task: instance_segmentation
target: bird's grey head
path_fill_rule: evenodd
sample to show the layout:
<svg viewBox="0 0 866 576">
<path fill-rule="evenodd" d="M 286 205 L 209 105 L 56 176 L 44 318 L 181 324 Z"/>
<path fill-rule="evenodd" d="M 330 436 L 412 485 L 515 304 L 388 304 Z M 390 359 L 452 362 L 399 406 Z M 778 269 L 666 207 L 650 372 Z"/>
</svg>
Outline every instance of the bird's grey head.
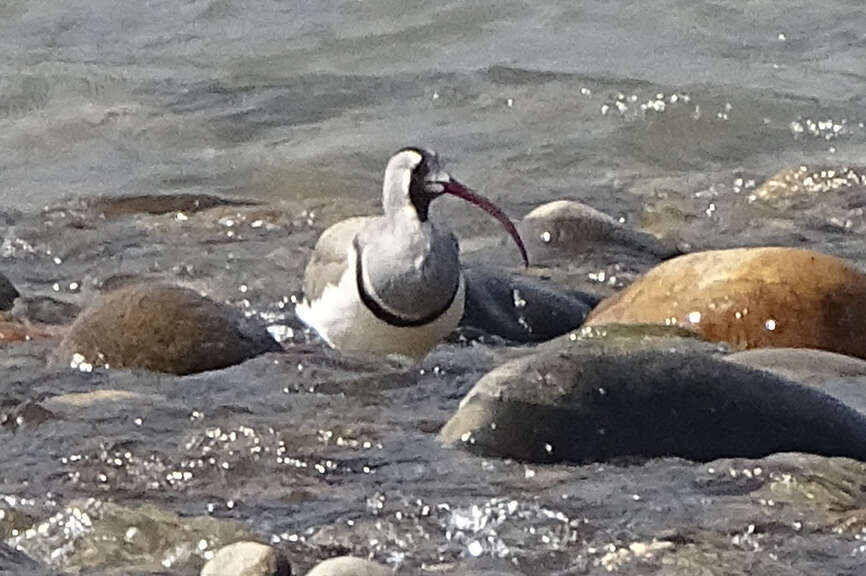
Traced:
<svg viewBox="0 0 866 576">
<path fill-rule="evenodd" d="M 386 215 L 398 214 L 408 207 L 413 207 L 419 221 L 426 222 L 428 218 L 429 205 L 435 199 L 446 194 L 453 195 L 478 206 L 495 218 L 503 225 L 515 241 L 520 251 L 525 265 L 528 266 L 528 259 L 525 248 L 514 225 L 506 215 L 488 199 L 472 191 L 441 169 L 438 157 L 435 152 L 423 148 L 407 147 L 399 151 L 391 157 L 386 168 L 383 187 L 383 208 Z"/>
<path fill-rule="evenodd" d="M 386 214 L 401 210 L 409 205 L 414 208 L 420 221 L 427 221 L 430 202 L 444 193 L 449 186 L 456 184 L 447 173 L 440 168 L 439 159 L 435 152 L 421 148 L 409 147 L 402 149 L 392 156 L 386 168 L 383 187 L 383 207 Z"/>
</svg>

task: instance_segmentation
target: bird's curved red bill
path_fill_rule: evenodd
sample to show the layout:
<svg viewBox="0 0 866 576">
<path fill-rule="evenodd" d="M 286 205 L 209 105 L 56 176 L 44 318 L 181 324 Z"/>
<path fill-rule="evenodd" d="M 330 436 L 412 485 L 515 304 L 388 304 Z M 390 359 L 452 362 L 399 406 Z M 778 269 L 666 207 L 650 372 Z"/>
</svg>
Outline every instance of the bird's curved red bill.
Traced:
<svg viewBox="0 0 866 576">
<path fill-rule="evenodd" d="M 525 246 L 516 228 L 513 223 L 506 214 L 488 199 L 474 192 L 462 184 L 452 179 L 450 181 L 443 183 L 443 192 L 460 198 L 481 208 L 500 222 L 514 240 L 521 254 L 525 267 L 529 267 L 529 260 Z"/>
</svg>

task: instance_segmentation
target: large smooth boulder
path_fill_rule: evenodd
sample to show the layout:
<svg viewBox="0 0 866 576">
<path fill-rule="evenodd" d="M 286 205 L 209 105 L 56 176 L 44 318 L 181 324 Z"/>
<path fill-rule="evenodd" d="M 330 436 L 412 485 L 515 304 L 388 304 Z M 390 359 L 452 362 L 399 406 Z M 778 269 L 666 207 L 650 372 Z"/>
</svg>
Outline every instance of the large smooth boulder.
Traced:
<svg viewBox="0 0 866 576">
<path fill-rule="evenodd" d="M 538 206 L 526 215 L 518 225 L 518 229 L 527 246 L 531 262 L 544 261 L 547 257 L 565 254 L 574 255 L 598 248 L 624 250 L 647 254 L 659 259 L 669 258 L 679 253 L 675 246 L 664 243 L 651 234 L 629 228 L 612 217 L 594 208 L 574 200 L 557 200 Z"/>
<path fill-rule="evenodd" d="M 616 323 L 654 323 L 683 326 L 696 330 L 706 338 L 727 342 L 739 348 L 777 347 L 801 347 L 822 349 L 866 358 L 866 274 L 841 259 L 814 251 L 790 248 L 769 247 L 710 251 L 682 256 L 658 265 L 622 291 L 606 299 L 589 314 L 586 325 Z"/>
<path fill-rule="evenodd" d="M 191 290 L 175 286 L 158 284 L 131 285 L 108 294 L 99 302 L 82 312 L 70 328 L 60 345 L 57 357 L 61 362 L 74 364 L 107 365 L 118 368 L 142 369 L 183 375 L 227 367 L 266 352 L 280 351 L 281 347 L 264 328 L 235 309 L 206 298 Z"/>
<path fill-rule="evenodd" d="M 648 338 L 633 342 L 631 348 L 625 343 L 565 338 L 543 345 L 538 353 L 500 365 L 477 382 L 439 434 L 442 441 L 482 454 L 536 462 L 602 461 L 614 458 L 676 456 L 703 462 L 723 457 L 761 457 L 775 452 L 794 451 L 866 459 L 866 416 L 814 388 L 790 382 L 772 374 L 726 362 L 687 339 Z"/>
</svg>

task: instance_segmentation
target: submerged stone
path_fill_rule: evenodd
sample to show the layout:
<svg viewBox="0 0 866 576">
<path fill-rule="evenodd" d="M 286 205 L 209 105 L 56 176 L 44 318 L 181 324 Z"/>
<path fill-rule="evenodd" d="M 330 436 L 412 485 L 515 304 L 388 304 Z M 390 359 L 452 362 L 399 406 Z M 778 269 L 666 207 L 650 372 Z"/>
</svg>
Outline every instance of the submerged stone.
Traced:
<svg viewBox="0 0 866 576">
<path fill-rule="evenodd" d="M 532 462 L 603 461 L 614 458 L 676 456 L 703 462 L 722 457 L 760 457 L 779 451 L 796 451 L 866 459 L 866 417 L 832 397 L 810 387 L 790 382 L 771 374 L 726 362 L 708 353 L 667 339 L 639 344 L 643 349 L 626 350 L 579 341 L 565 346 L 544 345 L 541 352 L 503 364 L 480 379 L 439 434 L 442 441 L 487 456 L 508 457 Z"/>
<path fill-rule="evenodd" d="M 465 269 L 466 296 L 465 307 L 461 325 L 473 328 L 517 342 L 540 342 L 556 337 L 580 326 L 591 309 L 599 300 L 591 294 L 557 287 L 539 280 L 511 275 L 505 271 L 480 267 Z"/>
<path fill-rule="evenodd" d="M 269 546 L 254 542 L 243 541 L 234 543 L 220 548 L 210 560 L 206 563 L 201 572 L 201 576 L 290 576 L 291 570 L 288 560 L 280 552 Z"/>
<path fill-rule="evenodd" d="M 129 507 L 90 498 L 73 501 L 40 524 L 38 529 L 26 531 L 6 541 L 36 560 L 71 573 L 97 573 L 109 576 L 155 573 L 188 574 L 202 566 L 204 553 L 225 543 L 250 538 L 249 532 L 242 523 L 227 519 L 221 519 L 204 516 L 180 516 L 152 505 Z"/>
<path fill-rule="evenodd" d="M 208 299 L 191 290 L 175 286 L 156 284 L 127 287 L 111 293 L 83 312 L 73 324 L 61 343 L 57 357 L 61 362 L 78 366 L 85 364 L 148 370 L 182 375 L 228 367 L 266 352 L 280 351 L 281 347 L 264 328 L 235 309 Z"/>
<path fill-rule="evenodd" d="M 90 208 L 108 219 L 126 215 L 143 213 L 155 215 L 174 212 L 193 213 L 219 206 L 242 206 L 258 204 L 254 201 L 229 199 L 206 194 L 148 194 L 142 195 L 98 198 L 90 203 Z"/>
<path fill-rule="evenodd" d="M 822 349 L 866 358 L 866 307 L 861 306 L 866 299 L 866 274 L 841 259 L 809 250 L 769 247 L 710 251 L 681 256 L 658 265 L 622 291 L 606 299 L 591 312 L 587 320 L 587 325 L 636 322 L 686 326 L 697 331 L 707 338 L 726 342 L 741 348 L 776 347 L 801 347 Z"/>
<path fill-rule="evenodd" d="M 822 195 L 838 191 L 845 191 L 857 194 L 866 193 L 866 171 L 861 168 L 841 166 L 813 166 L 801 165 L 786 168 L 770 177 L 754 191 L 754 197 L 763 200 L 771 200 L 795 198 L 806 196 Z"/>
</svg>

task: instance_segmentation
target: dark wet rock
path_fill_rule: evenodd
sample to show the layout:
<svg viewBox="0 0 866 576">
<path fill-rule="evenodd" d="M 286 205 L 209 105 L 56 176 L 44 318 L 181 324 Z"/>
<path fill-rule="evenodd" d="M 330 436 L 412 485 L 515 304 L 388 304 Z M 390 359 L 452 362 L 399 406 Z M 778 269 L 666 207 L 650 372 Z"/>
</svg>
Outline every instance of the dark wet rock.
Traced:
<svg viewBox="0 0 866 576">
<path fill-rule="evenodd" d="M 201 576 L 291 576 L 291 569 L 288 561 L 282 553 L 269 546 L 255 542 L 244 541 L 231 544 L 223 547 L 216 551 L 215 555 L 205 564 L 201 572 Z"/>
<path fill-rule="evenodd" d="M 5 275 L 0 274 L 0 311 L 10 310 L 12 308 L 14 300 L 20 296 L 18 291 Z"/>
<path fill-rule="evenodd" d="M 126 215 L 146 213 L 155 215 L 175 212 L 192 213 L 220 206 L 246 206 L 258 204 L 256 201 L 228 199 L 206 194 L 149 194 L 132 196 L 98 198 L 90 203 L 90 208 L 106 218 L 113 218 Z"/>
<path fill-rule="evenodd" d="M 587 325 L 634 322 L 684 325 L 698 331 L 707 338 L 726 342 L 741 348 L 778 347 L 798 347 L 822 349 L 866 358 L 866 309 L 861 304 L 866 298 L 866 275 L 841 259 L 809 250 L 770 247 L 701 252 L 679 257 L 658 265 L 622 291 L 606 299 L 593 310 L 587 319 Z"/>
<path fill-rule="evenodd" d="M 17 298 L 11 312 L 12 317 L 21 322 L 55 325 L 70 324 L 80 312 L 80 307 L 76 304 L 56 299 L 49 296 L 30 296 Z"/>
<path fill-rule="evenodd" d="M 668 245 L 649 233 L 632 229 L 622 224 L 610 216 L 577 201 L 559 200 L 539 206 L 526 215 L 518 226 L 519 231 L 527 246 L 531 262 L 544 261 L 550 255 L 560 256 L 564 253 L 575 256 L 600 247 L 605 249 L 618 248 L 647 254 L 659 259 L 669 258 L 680 253 L 676 246 Z"/>
<path fill-rule="evenodd" d="M 474 267 L 464 270 L 466 286 L 466 303 L 461 325 L 473 328 L 517 342 L 538 342 L 548 340 L 580 326 L 591 309 L 598 302 L 598 298 L 588 293 L 560 288 L 540 280 L 512 275 L 503 270 Z"/>
<path fill-rule="evenodd" d="M 6 541 L 38 561 L 74 574 L 94 570 L 107 576 L 125 576 L 129 574 L 170 573 L 189 573 L 192 567 L 197 571 L 204 561 L 203 556 L 208 549 L 217 548 L 225 543 L 251 538 L 248 530 L 240 523 L 230 520 L 201 516 L 180 516 L 153 506 L 129 507 L 92 499 L 73 501 L 64 509 L 38 525 L 35 530 L 29 530 Z"/>
<path fill-rule="evenodd" d="M 84 311 L 73 324 L 61 344 L 57 357 L 61 363 L 107 365 L 117 368 L 134 368 L 182 375 L 227 367 L 266 352 L 280 351 L 281 347 L 265 329 L 233 308 L 213 301 L 185 288 L 159 284 L 131 286 L 109 294 L 99 302 Z"/>
<path fill-rule="evenodd" d="M 390 569 L 382 565 L 372 561 L 360 558 L 348 556 L 343 556 L 323 561 L 307 573 L 307 576 L 392 576 L 395 574 Z"/>
<path fill-rule="evenodd" d="M 866 361 L 861 359 L 825 351 L 799 348 L 767 348 L 742 351 L 725 357 L 727 361 L 774 373 L 784 378 L 819 389 L 838 398 L 848 405 L 866 414 Z"/>
<path fill-rule="evenodd" d="M 54 419 L 54 414 L 49 410 L 37 404 L 28 401 L 17 405 L 11 409 L 0 412 L 0 426 L 12 430 L 17 430 L 22 427 L 35 427 L 46 421 Z"/>
<path fill-rule="evenodd" d="M 446 444 L 463 446 L 474 453 L 539 462 L 574 461 L 603 461 L 611 458 L 673 456 L 702 461 L 723 457 L 759 457 L 776 452 L 798 451 L 866 459 L 866 416 L 819 391 L 766 373 L 729 363 L 704 352 L 682 348 L 670 340 L 641 344 L 645 350 L 617 351 L 611 347 L 578 340 L 566 346 L 561 339 L 543 346 L 541 352 L 503 364 L 483 377 L 464 398 L 459 409 L 439 434 Z"/>
<path fill-rule="evenodd" d="M 56 572 L 51 571 L 41 566 L 31 558 L 22 552 L 4 543 L 0 542 L 0 574 L 7 576 L 55 576 Z"/>
<path fill-rule="evenodd" d="M 785 168 L 769 178 L 753 192 L 755 198 L 768 201 L 784 199 L 795 199 L 803 197 L 813 197 L 835 192 L 843 192 L 862 195 L 866 192 L 866 170 L 857 167 L 837 166 L 814 166 L 800 165 Z"/>
</svg>

